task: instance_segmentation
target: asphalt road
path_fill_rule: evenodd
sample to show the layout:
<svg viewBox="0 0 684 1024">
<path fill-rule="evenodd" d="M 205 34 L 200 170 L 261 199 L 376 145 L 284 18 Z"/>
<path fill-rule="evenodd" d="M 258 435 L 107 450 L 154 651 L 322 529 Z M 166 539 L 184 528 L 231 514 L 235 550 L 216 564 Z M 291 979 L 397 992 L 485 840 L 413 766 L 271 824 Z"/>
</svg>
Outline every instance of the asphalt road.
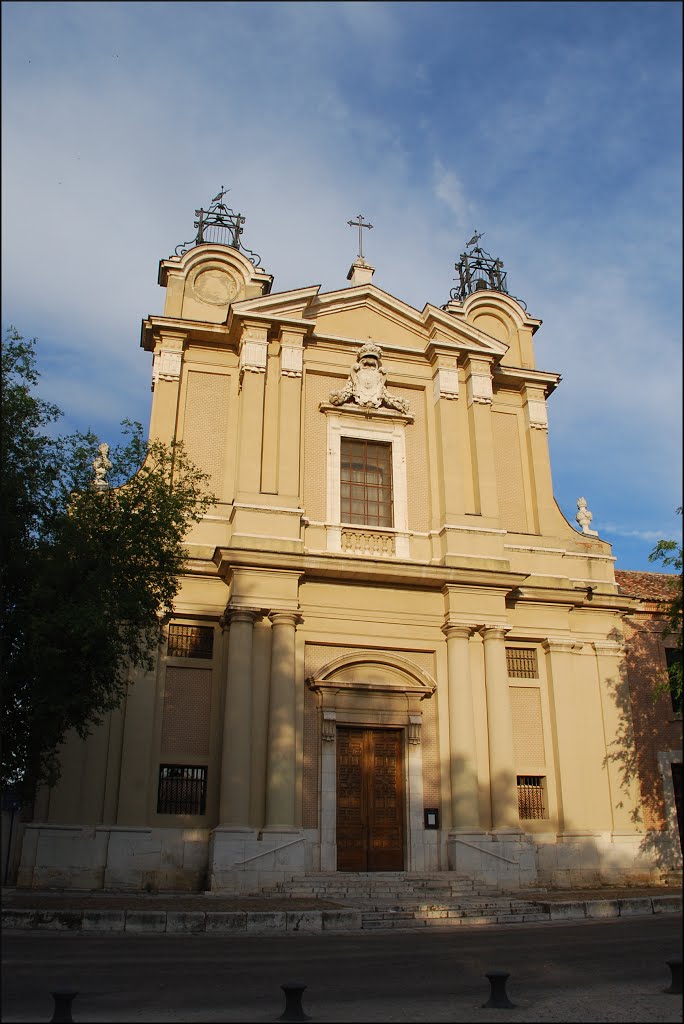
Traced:
<svg viewBox="0 0 684 1024">
<path fill-rule="evenodd" d="M 682 1018 L 682 997 L 662 992 L 671 982 L 666 960 L 681 955 L 681 915 L 651 916 L 627 919 L 434 931 L 265 936 L 163 935 L 153 936 L 5 931 L 2 946 L 2 1021 L 49 1021 L 53 1011 L 52 990 L 70 988 L 80 992 L 73 1004 L 74 1022 L 173 1021 L 268 1022 L 278 1018 L 286 1005 L 280 985 L 296 981 L 307 986 L 302 1005 L 314 1022 L 404 1021 L 584 1021 L 644 1021 L 679 1022 Z M 507 989 L 515 1009 L 482 1009 L 490 991 L 485 972 L 495 969 L 510 971 Z"/>
</svg>

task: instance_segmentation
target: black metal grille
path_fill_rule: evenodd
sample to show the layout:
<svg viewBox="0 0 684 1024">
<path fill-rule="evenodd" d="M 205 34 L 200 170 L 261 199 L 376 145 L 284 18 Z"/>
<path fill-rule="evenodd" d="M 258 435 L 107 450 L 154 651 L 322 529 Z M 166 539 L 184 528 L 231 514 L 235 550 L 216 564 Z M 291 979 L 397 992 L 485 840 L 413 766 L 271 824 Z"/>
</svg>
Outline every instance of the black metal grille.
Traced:
<svg viewBox="0 0 684 1024">
<path fill-rule="evenodd" d="M 174 814 L 205 815 L 207 770 L 206 766 L 170 765 L 160 765 L 157 810 L 157 814 Z"/>
<path fill-rule="evenodd" d="M 543 784 L 544 776 L 517 776 L 518 810 L 520 819 L 542 819 L 547 817 L 544 800 L 544 788 Z"/>
<path fill-rule="evenodd" d="M 520 678 L 538 678 L 537 652 L 535 648 L 525 648 L 507 647 L 506 652 L 508 676 Z"/>
<path fill-rule="evenodd" d="M 390 443 L 371 442 L 364 439 L 341 438 L 341 474 L 340 478 L 341 496 L 340 512 L 342 522 L 370 526 L 393 527 L 392 493 L 392 452 Z"/>
<path fill-rule="evenodd" d="M 169 657 L 194 658 L 210 659 L 213 654 L 213 646 L 214 632 L 213 627 L 181 625 L 170 625 L 168 635 L 168 646 L 167 653 Z"/>
</svg>

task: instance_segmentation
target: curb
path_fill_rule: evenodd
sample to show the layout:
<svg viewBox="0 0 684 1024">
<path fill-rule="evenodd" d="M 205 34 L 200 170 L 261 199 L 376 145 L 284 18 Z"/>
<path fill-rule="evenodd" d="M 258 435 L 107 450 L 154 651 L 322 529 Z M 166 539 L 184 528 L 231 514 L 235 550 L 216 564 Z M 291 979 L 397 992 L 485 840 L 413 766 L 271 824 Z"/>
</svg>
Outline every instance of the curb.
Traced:
<svg viewBox="0 0 684 1024">
<path fill-rule="evenodd" d="M 244 912 L 113 910 L 43 910 L 18 908 L 2 910 L 2 929 L 70 931 L 148 934 L 173 933 L 180 934 L 203 933 L 230 933 L 259 934 L 279 932 L 296 933 L 314 933 L 324 931 L 341 931 L 360 930 L 362 926 L 362 912 L 358 910 L 291 911 L 279 912 Z"/>
<path fill-rule="evenodd" d="M 530 914 L 500 914 L 470 917 L 459 912 L 458 916 L 400 915 L 395 912 L 378 918 L 376 913 L 359 909 L 263 912 L 160 911 L 146 910 L 73 910 L 4 909 L 1 917 L 3 929 L 145 934 L 239 933 L 244 934 L 301 933 L 307 934 L 330 931 L 395 930 L 399 928 L 483 926 L 489 924 L 513 924 L 609 918 L 682 912 L 682 899 L 676 895 L 643 898 L 558 902 L 530 901 Z"/>
</svg>

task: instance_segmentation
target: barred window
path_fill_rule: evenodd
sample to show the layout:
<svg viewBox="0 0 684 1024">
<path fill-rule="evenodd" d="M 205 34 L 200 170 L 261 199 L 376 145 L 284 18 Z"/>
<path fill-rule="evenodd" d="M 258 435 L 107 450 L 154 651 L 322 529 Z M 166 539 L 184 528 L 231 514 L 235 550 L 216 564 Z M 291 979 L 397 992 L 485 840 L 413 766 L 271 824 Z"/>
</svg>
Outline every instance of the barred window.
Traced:
<svg viewBox="0 0 684 1024">
<path fill-rule="evenodd" d="M 199 658 L 210 659 L 213 654 L 214 631 L 212 627 L 174 624 L 169 626 L 168 637 L 168 648 L 167 653 L 169 657 L 192 658 Z"/>
<path fill-rule="evenodd" d="M 157 814 L 172 814 L 205 815 L 207 770 L 206 766 L 172 765 L 160 765 L 157 808 Z"/>
<path fill-rule="evenodd" d="M 364 439 L 341 438 L 340 515 L 342 522 L 370 526 L 393 527 L 392 486 L 392 443 L 368 441 Z"/>
<path fill-rule="evenodd" d="M 520 819 L 542 819 L 547 817 L 545 806 L 544 789 L 544 777 L 538 776 L 525 775 L 517 776 L 518 810 Z"/>
<path fill-rule="evenodd" d="M 508 675 L 510 677 L 523 678 L 538 678 L 537 656 L 537 652 L 535 648 L 529 648 L 507 647 L 506 652 Z"/>
</svg>

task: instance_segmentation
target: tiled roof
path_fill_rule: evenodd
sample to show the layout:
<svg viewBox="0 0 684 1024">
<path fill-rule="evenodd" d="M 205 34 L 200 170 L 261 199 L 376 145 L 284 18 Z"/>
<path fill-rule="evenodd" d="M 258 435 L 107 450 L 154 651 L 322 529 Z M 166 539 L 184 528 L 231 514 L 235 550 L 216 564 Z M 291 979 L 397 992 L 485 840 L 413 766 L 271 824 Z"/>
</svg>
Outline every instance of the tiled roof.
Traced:
<svg viewBox="0 0 684 1024">
<path fill-rule="evenodd" d="M 622 593 L 627 596 L 654 601 L 669 601 L 673 596 L 674 584 L 678 578 L 677 574 L 670 574 L 653 572 L 621 570 L 615 569 L 615 575 L 616 583 L 620 586 Z"/>
</svg>

